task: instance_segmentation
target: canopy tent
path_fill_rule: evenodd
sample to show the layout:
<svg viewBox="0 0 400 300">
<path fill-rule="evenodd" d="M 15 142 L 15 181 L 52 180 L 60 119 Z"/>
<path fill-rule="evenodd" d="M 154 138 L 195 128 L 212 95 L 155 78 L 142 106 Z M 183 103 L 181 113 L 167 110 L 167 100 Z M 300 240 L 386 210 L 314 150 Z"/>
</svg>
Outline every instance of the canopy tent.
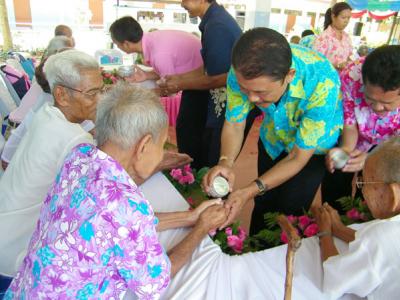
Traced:
<svg viewBox="0 0 400 300">
<path fill-rule="evenodd" d="M 395 11 L 399 11 L 400 9 L 400 1 L 386 0 L 348 0 L 349 5 L 354 9 L 359 10 L 380 11 L 389 11 L 387 10 Z"/>
</svg>

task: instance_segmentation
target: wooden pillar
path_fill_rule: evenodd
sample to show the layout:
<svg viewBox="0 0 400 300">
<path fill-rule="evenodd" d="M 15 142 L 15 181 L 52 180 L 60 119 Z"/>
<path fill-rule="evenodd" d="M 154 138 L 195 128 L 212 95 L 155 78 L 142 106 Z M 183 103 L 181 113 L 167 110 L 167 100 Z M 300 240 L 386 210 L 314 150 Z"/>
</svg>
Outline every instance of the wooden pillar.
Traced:
<svg viewBox="0 0 400 300">
<path fill-rule="evenodd" d="M 0 0 L 0 24 L 1 30 L 3 37 L 3 49 L 4 51 L 8 51 L 12 49 L 13 48 L 13 44 L 9 25 L 6 5 L 5 0 Z"/>
</svg>

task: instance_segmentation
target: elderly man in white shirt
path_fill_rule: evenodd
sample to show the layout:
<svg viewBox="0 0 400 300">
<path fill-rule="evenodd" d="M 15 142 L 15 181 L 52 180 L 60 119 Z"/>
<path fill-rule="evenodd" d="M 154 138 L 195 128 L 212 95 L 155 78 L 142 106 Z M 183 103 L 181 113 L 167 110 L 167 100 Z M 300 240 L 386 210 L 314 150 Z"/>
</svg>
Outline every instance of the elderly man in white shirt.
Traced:
<svg viewBox="0 0 400 300">
<path fill-rule="evenodd" d="M 29 129 L 26 133 L 0 181 L 0 243 L 0 272 L 6 275 L 13 276 L 17 265 L 24 255 L 24 250 L 35 227 L 38 217 L 41 205 L 49 188 L 66 156 L 75 145 L 82 143 L 94 143 L 93 137 L 78 124 L 86 120 L 94 120 L 96 112 L 96 106 L 99 95 L 104 91 L 104 85 L 99 66 L 94 58 L 84 53 L 74 50 L 69 50 L 50 57 L 45 65 L 44 70 L 55 100 L 53 105 L 47 102 L 36 112 Z"/>
<path fill-rule="evenodd" d="M 400 292 L 400 285 L 396 283 L 400 275 L 400 143 L 400 137 L 394 137 L 379 146 L 368 157 L 363 170 L 363 179 L 359 178 L 356 184 L 362 188 L 365 200 L 373 216 L 377 220 L 367 223 L 361 230 L 356 231 L 343 225 L 336 211 L 327 204 L 324 204 L 317 214 L 317 220 L 320 231 L 320 243 L 323 262 L 324 276 L 323 288 L 325 293 L 332 299 L 336 299 L 345 294 L 353 294 L 370 299 L 398 299 Z M 348 250 L 339 254 L 333 242 L 332 236 L 336 236 L 349 244 Z"/>
</svg>

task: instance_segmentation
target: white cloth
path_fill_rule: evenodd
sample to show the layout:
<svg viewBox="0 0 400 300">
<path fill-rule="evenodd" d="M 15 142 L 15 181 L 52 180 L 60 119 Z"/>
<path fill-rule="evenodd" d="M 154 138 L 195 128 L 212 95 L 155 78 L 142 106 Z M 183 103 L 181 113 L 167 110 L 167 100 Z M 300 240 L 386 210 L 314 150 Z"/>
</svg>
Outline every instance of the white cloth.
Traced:
<svg viewBox="0 0 400 300">
<path fill-rule="evenodd" d="M 400 215 L 390 219 L 382 220 L 377 220 L 370 222 L 361 229 L 357 231 L 355 240 L 349 244 L 348 250 L 343 252 L 338 256 L 331 257 L 323 264 L 324 272 L 324 291 L 330 295 L 332 299 L 336 299 L 345 293 L 352 293 L 370 299 L 398 299 L 400 296 L 400 286 L 397 281 L 400 277 Z"/>
<path fill-rule="evenodd" d="M 80 125 L 69 122 L 60 110 L 55 107 L 45 103 L 34 116 L 32 123 L 21 142 L 12 160 L 3 175 L 0 182 L 0 273 L 10 276 L 14 275 L 18 266 L 18 259 L 23 258 L 25 249 L 34 230 L 39 214 L 41 205 L 49 188 L 55 179 L 56 175 L 66 156 L 73 147 L 81 143 L 94 143 L 92 136 L 83 130 Z"/>
<path fill-rule="evenodd" d="M 165 294 L 162 299 L 189 299 L 193 300 L 200 299 L 248 300 L 283 299 L 284 291 L 286 245 L 254 253 L 250 253 L 239 256 L 229 256 L 223 253 L 220 248 L 207 236 L 197 248 L 193 254 L 191 259 L 178 273 L 172 280 Z M 317 237 L 302 240 L 302 246 L 296 253 L 294 271 L 292 300 L 329 299 L 322 292 L 322 278 L 323 280 L 321 256 Z M 178 193 L 163 175 L 157 174 L 144 183 L 142 187 L 146 197 L 153 206 L 154 211 L 161 212 L 188 210 L 188 206 L 186 202 Z M 168 250 L 181 241 L 188 232 L 187 228 L 163 231 L 159 235 L 160 242 Z M 359 299 L 361 298 L 346 294 L 342 299 Z M 344 243 L 337 241 L 337 245 L 342 250 L 347 248 Z M 126 299 L 133 299 L 132 294 L 128 291 Z"/>
</svg>

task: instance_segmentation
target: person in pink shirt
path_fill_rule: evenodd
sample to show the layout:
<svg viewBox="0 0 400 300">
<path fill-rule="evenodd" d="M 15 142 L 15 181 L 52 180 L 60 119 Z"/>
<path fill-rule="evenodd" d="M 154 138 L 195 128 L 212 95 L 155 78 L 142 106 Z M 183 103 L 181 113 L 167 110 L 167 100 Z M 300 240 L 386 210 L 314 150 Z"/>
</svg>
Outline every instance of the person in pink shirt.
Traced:
<svg viewBox="0 0 400 300">
<path fill-rule="evenodd" d="M 136 66 L 132 81 L 139 82 L 147 80 L 158 80 L 168 75 L 176 75 L 189 72 L 200 68 L 203 64 L 201 53 L 201 42 L 196 36 L 188 32 L 173 30 L 160 30 L 144 33 L 142 28 L 138 22 L 130 16 L 126 16 L 115 21 L 110 27 L 111 38 L 118 48 L 127 53 L 139 53 L 143 54 L 144 60 L 144 64 L 153 68 L 153 71 L 144 71 Z M 176 129 L 178 148 L 180 152 L 186 153 L 193 158 L 192 166 L 197 169 L 204 166 L 202 162 L 203 158 L 204 141 L 202 139 L 206 124 L 208 107 L 209 90 L 182 90 L 181 103 L 190 103 L 196 114 L 191 115 L 190 122 L 183 121 L 183 118 L 179 112 Z M 190 135 L 183 134 L 190 130 Z"/>
<path fill-rule="evenodd" d="M 328 201 L 333 201 L 343 196 L 349 196 L 351 192 L 351 181 L 355 173 L 362 170 L 368 153 L 376 146 L 394 136 L 400 136 L 400 45 L 381 46 L 365 58 L 361 58 L 350 64 L 340 72 L 341 88 L 343 95 L 344 117 L 344 126 L 341 144 L 338 148 L 331 149 L 327 156 L 327 163 L 328 169 L 332 174 L 335 168 L 332 157 L 339 148 L 349 154 L 350 158 L 344 167 L 333 174 L 328 175 L 324 181 L 322 188 L 323 200 Z"/>
<path fill-rule="evenodd" d="M 352 8 L 345 2 L 338 2 L 333 7 L 328 9 L 325 15 L 324 32 L 318 36 L 314 43 L 313 49 L 325 55 L 335 67 L 336 69 L 341 70 L 350 59 L 353 50 L 351 38 L 344 30 L 347 26 L 351 17 L 351 12 Z"/>
</svg>

